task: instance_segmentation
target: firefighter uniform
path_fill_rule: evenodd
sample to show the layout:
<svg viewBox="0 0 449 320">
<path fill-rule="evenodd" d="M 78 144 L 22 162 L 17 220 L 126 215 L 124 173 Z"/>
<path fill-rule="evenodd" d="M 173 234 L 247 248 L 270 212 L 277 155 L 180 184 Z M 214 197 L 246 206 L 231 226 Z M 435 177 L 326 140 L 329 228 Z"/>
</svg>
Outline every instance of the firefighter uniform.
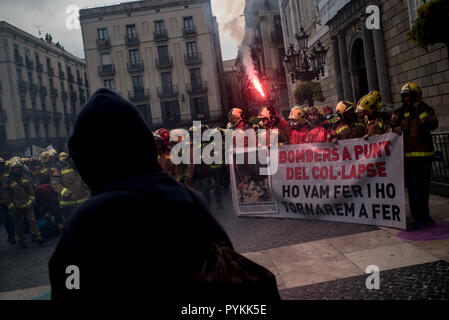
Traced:
<svg viewBox="0 0 449 320">
<path fill-rule="evenodd" d="M 288 134 L 290 144 L 302 144 L 306 143 L 306 140 L 309 129 L 308 128 L 303 110 L 298 106 L 296 106 L 291 109 L 289 116 L 289 125 L 286 133 Z"/>
<path fill-rule="evenodd" d="M 334 137 L 338 140 L 343 140 L 350 139 L 361 138 L 365 136 L 367 132 L 366 125 L 360 121 L 355 113 L 354 104 L 350 102 L 344 101 L 340 101 L 336 108 L 336 111 L 340 119 L 339 123 L 336 127 Z"/>
<path fill-rule="evenodd" d="M 8 205 L 7 201 L 8 197 L 6 191 L 3 187 L 6 183 L 9 176 L 9 169 L 6 165 L 5 159 L 0 158 L 0 221 L 2 221 L 8 236 L 7 241 L 12 244 L 15 243 L 15 230 L 13 221 L 10 213 L 7 207 Z"/>
<path fill-rule="evenodd" d="M 418 229 L 429 223 L 431 224 L 435 223 L 430 216 L 429 205 L 430 185 L 430 181 L 432 162 L 434 155 L 434 147 L 431 132 L 438 128 L 438 120 L 433 109 L 422 101 L 422 92 L 419 86 L 412 82 L 408 82 L 401 90 L 401 95 L 403 99 L 403 106 L 394 114 L 399 122 L 404 137 L 405 165 L 405 176 L 408 190 L 411 214 L 414 220 L 414 227 Z"/>
<path fill-rule="evenodd" d="M 26 246 L 24 234 L 24 230 L 23 219 L 26 219 L 31 232 L 34 236 L 36 241 L 40 244 L 44 241 L 38 229 L 33 210 L 34 195 L 34 191 L 32 183 L 28 177 L 23 172 L 22 164 L 18 161 L 11 162 L 11 173 L 4 187 L 8 197 L 8 209 L 13 212 L 13 217 L 16 229 L 16 232 L 20 247 L 25 248 Z M 15 168 L 20 168 L 20 174 L 15 174 L 14 172 Z"/>
<path fill-rule="evenodd" d="M 374 90 L 361 98 L 357 105 L 357 114 L 364 118 L 366 126 L 367 132 L 366 136 L 372 136 L 379 135 L 383 134 L 387 132 L 387 125 L 380 115 L 379 111 L 383 106 L 381 100 L 381 95 L 379 91 Z"/>
<path fill-rule="evenodd" d="M 71 213 L 77 206 L 86 201 L 91 196 L 87 186 L 85 185 L 77 171 L 65 160 L 59 169 L 53 169 L 51 176 L 51 185 L 53 189 L 58 195 L 60 212 L 66 221 Z"/>
</svg>

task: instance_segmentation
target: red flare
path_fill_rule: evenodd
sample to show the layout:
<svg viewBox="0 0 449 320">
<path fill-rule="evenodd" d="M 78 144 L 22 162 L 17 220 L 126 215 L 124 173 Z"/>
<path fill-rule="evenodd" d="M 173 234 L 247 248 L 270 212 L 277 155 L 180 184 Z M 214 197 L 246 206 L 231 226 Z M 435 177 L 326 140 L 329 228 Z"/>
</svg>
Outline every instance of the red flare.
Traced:
<svg viewBox="0 0 449 320">
<path fill-rule="evenodd" d="M 258 78 L 256 77 L 254 77 L 252 81 L 253 85 L 256 89 L 261 95 L 264 99 L 265 97 L 265 95 L 261 84 Z"/>
</svg>

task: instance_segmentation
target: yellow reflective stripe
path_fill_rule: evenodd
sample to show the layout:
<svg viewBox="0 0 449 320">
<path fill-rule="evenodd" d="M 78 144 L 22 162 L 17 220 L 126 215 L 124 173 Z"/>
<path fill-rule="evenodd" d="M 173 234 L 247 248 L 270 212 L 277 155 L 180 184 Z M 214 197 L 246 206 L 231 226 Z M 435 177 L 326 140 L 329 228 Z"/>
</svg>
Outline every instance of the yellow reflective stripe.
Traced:
<svg viewBox="0 0 449 320">
<path fill-rule="evenodd" d="M 30 199 L 28 202 L 23 205 L 17 205 L 17 208 L 24 208 L 28 207 L 32 204 L 32 200 Z"/>
<path fill-rule="evenodd" d="M 76 202 L 72 200 L 70 201 L 60 201 L 60 205 L 74 205 L 75 203 Z"/>
<path fill-rule="evenodd" d="M 356 122 L 355 125 L 357 126 L 361 126 L 365 127 L 365 125 L 361 123 Z"/>
<path fill-rule="evenodd" d="M 405 153 L 405 157 L 427 157 L 432 156 L 436 153 L 433 151 L 431 152 L 417 152 Z"/>
<path fill-rule="evenodd" d="M 344 130 L 348 128 L 348 127 L 349 126 L 345 125 L 340 128 L 336 130 L 337 135 L 338 134 L 342 132 Z"/>
<path fill-rule="evenodd" d="M 60 193 L 63 197 L 65 194 L 66 193 L 70 191 L 66 188 L 63 188 L 61 192 Z"/>
<path fill-rule="evenodd" d="M 430 115 L 426 112 L 423 113 L 419 115 L 419 119 L 421 120 L 429 116 Z"/>
<path fill-rule="evenodd" d="M 11 203 L 8 205 L 8 209 L 10 209 L 14 207 L 14 203 Z"/>
<path fill-rule="evenodd" d="M 30 199 L 34 201 L 35 199 L 35 197 L 34 196 L 29 197 L 32 198 Z"/>
<path fill-rule="evenodd" d="M 63 175 L 67 173 L 74 172 L 74 170 L 72 169 L 64 169 L 66 170 L 62 170 L 61 173 Z"/>
<path fill-rule="evenodd" d="M 382 122 L 378 122 L 377 125 L 381 128 L 383 128 L 383 126 Z"/>
<path fill-rule="evenodd" d="M 77 199 L 76 204 L 80 204 L 88 200 L 90 198 L 84 198 L 79 200 L 78 201 Z"/>
<path fill-rule="evenodd" d="M 13 187 L 17 185 L 19 183 L 15 182 L 12 182 L 10 186 Z"/>
<path fill-rule="evenodd" d="M 24 183 L 29 182 L 29 180 L 27 179 L 22 179 L 23 184 Z"/>
<path fill-rule="evenodd" d="M 46 168 L 44 169 L 43 169 L 39 172 L 44 173 L 48 171 L 48 169 Z"/>
<path fill-rule="evenodd" d="M 410 115 L 410 113 L 408 112 L 406 113 L 404 113 L 404 117 L 409 117 Z"/>
</svg>

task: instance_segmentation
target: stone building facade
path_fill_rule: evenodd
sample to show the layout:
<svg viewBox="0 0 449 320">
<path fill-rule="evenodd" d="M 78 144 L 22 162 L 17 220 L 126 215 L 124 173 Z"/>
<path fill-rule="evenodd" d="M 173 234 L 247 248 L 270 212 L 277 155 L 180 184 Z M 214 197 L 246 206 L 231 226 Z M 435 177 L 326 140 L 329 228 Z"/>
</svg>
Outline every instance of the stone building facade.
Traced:
<svg viewBox="0 0 449 320">
<path fill-rule="evenodd" d="M 240 99 L 238 83 L 238 78 L 236 64 L 236 59 L 231 60 L 223 61 L 224 74 L 225 80 L 225 87 L 226 93 L 228 100 L 228 104 L 225 109 L 227 111 L 235 107 L 242 106 L 242 103 Z"/>
<path fill-rule="evenodd" d="M 73 127 L 74 119 L 89 95 L 85 61 L 71 54 L 55 43 L 38 38 L 6 22 L 0 21 L 0 157 L 7 158 L 14 156 L 29 156 L 33 145 L 40 147 L 45 147 L 51 144 L 59 151 L 66 150 L 66 141 Z"/>
<path fill-rule="evenodd" d="M 224 77 L 220 43 L 216 18 L 212 15 L 210 0 L 191 0 L 187 1 L 163 0 L 146 0 L 84 9 L 80 10 L 80 20 L 91 91 L 103 87 L 111 88 L 137 105 L 152 130 L 162 127 L 171 128 L 192 126 L 192 120 L 200 120 L 211 125 L 223 123 L 223 107 L 227 104 L 224 86 Z"/>
<path fill-rule="evenodd" d="M 303 24 L 310 33 L 309 46 L 310 48 L 318 37 L 325 47 L 329 47 L 327 58 L 327 75 L 320 81 L 326 101 L 317 105 L 328 105 L 335 107 L 339 100 L 347 100 L 357 102 L 364 94 L 374 89 L 381 91 L 384 104 L 398 108 L 401 104 L 400 89 L 408 81 L 414 81 L 420 85 L 423 91 L 424 100 L 435 109 L 440 120 L 439 131 L 449 131 L 449 71 L 447 46 L 443 44 L 432 45 L 425 49 L 418 48 L 407 36 L 416 18 L 416 12 L 422 0 L 353 0 L 323 1 L 308 0 L 302 1 L 280 0 L 284 32 L 285 44 L 294 43 L 294 37 L 285 29 L 296 30 Z M 368 29 L 365 22 L 367 17 L 366 10 L 369 5 L 378 6 L 380 13 L 380 29 Z M 295 87 L 290 85 L 290 102 L 295 103 L 292 91 Z M 304 16 L 304 12 L 315 13 L 315 19 L 313 14 Z"/>
</svg>

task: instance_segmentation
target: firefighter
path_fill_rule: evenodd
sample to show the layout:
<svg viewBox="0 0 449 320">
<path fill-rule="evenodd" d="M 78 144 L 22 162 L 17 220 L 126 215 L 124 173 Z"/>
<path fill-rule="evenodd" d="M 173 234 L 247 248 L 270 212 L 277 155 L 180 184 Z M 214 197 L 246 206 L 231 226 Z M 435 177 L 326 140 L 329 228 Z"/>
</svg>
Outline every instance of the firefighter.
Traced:
<svg viewBox="0 0 449 320">
<path fill-rule="evenodd" d="M 7 182 L 4 186 L 5 191 L 7 192 L 8 200 L 8 209 L 12 211 L 20 248 L 27 248 L 24 235 L 24 224 L 23 220 L 25 217 L 31 232 L 34 237 L 34 241 L 40 245 L 45 241 L 38 229 L 33 210 L 34 192 L 32 184 L 29 178 L 24 173 L 24 168 L 20 160 L 16 159 L 10 163 L 11 167 L 11 172 Z"/>
<path fill-rule="evenodd" d="M 335 131 L 339 121 L 339 118 L 337 114 L 333 112 L 332 108 L 328 106 L 324 106 L 323 109 L 323 111 L 324 117 L 327 122 L 329 126 L 329 130 L 331 131 Z"/>
<path fill-rule="evenodd" d="M 73 162 L 66 152 L 59 155 L 60 164 L 59 168 L 52 170 L 50 182 L 53 189 L 58 196 L 60 214 L 63 218 L 66 222 L 72 211 L 78 206 L 90 198 L 90 193 L 87 186 L 85 185 L 77 171 Z"/>
<path fill-rule="evenodd" d="M 386 133 L 387 125 L 380 115 L 380 111 L 383 106 L 381 100 L 381 95 L 379 91 L 374 90 L 369 93 L 360 99 L 360 101 L 358 102 L 356 111 L 359 116 L 365 120 L 367 131 L 366 135 L 364 137 L 366 140 L 370 136 L 380 135 Z"/>
<path fill-rule="evenodd" d="M 290 128 L 288 131 L 289 141 L 290 139 L 290 144 L 302 144 L 306 143 L 307 134 L 309 130 L 306 121 L 305 115 L 301 107 L 297 106 L 292 108 L 289 116 Z"/>
<path fill-rule="evenodd" d="M 55 170 L 57 165 L 57 159 L 58 157 L 56 152 L 49 151 L 45 151 L 40 154 L 41 169 L 39 170 L 38 179 L 38 185 L 47 184 L 49 184 L 52 170 Z"/>
<path fill-rule="evenodd" d="M 276 108 L 270 108 L 264 105 L 258 115 L 258 118 L 260 121 L 257 127 L 260 129 L 266 129 L 266 135 L 261 135 L 262 140 L 265 136 L 266 142 L 266 147 L 271 145 L 270 137 L 270 133 L 274 131 L 278 134 L 278 139 L 277 143 L 283 144 L 283 142 L 289 140 L 284 136 L 288 136 L 288 129 L 289 125 L 287 121 L 280 116 Z M 261 142 L 259 145 L 263 145 Z"/>
<path fill-rule="evenodd" d="M 235 130 L 238 129 L 245 131 L 251 127 L 251 125 L 244 120 L 243 117 L 243 110 L 239 108 L 232 108 L 229 113 L 228 118 L 229 122 L 226 128 Z"/>
<path fill-rule="evenodd" d="M 434 146 L 431 131 L 438 129 L 438 120 L 433 109 L 422 100 L 422 92 L 420 87 L 414 82 L 409 82 L 401 88 L 402 105 L 394 114 L 393 119 L 398 125 L 399 129 L 396 130 L 402 131 L 404 139 L 405 163 L 405 175 L 408 191 L 411 214 L 413 219 L 413 225 L 417 230 L 428 224 L 434 224 L 435 222 L 430 216 L 429 205 L 430 183 L 430 178 L 434 153 Z"/>
<path fill-rule="evenodd" d="M 307 109 L 305 116 L 307 121 L 309 125 L 309 130 L 306 136 L 306 143 L 312 143 L 329 142 L 331 138 L 331 135 L 328 129 L 327 130 L 328 125 L 324 118 L 324 116 L 319 107 L 315 106 L 312 106 Z"/>
<path fill-rule="evenodd" d="M 176 167 L 171 160 L 170 153 L 171 149 L 170 144 L 170 134 L 167 129 L 162 128 L 157 130 L 154 134 L 156 145 L 158 152 L 158 162 L 164 172 L 165 172 L 173 177 L 177 177 Z"/>
<path fill-rule="evenodd" d="M 0 222 L 3 222 L 3 224 L 8 236 L 7 241 L 8 243 L 13 244 L 16 242 L 15 237 L 15 232 L 14 223 L 11 215 L 8 209 L 7 204 L 8 206 L 7 199 L 8 199 L 7 194 L 5 194 L 6 190 L 3 187 L 6 183 L 9 176 L 9 168 L 5 166 L 7 165 L 3 158 L 0 158 Z"/>
<path fill-rule="evenodd" d="M 176 145 L 180 143 L 184 143 L 184 138 L 180 129 L 174 129 L 169 132 L 170 136 L 170 149 L 171 149 Z M 175 179 L 179 182 L 183 184 L 184 184 L 184 181 L 187 170 L 187 164 L 181 163 L 177 165 L 176 166 L 176 172 Z M 182 149 L 180 149 L 177 156 L 181 157 L 182 155 Z M 157 146 L 157 142 L 156 140 L 156 144 Z"/>
<path fill-rule="evenodd" d="M 355 107 L 354 103 L 346 101 L 342 101 L 337 104 L 336 111 L 339 117 L 339 121 L 337 126 L 332 140 L 335 144 L 338 140 L 352 139 L 365 137 L 366 133 L 366 125 L 359 120 L 355 111 Z"/>
<path fill-rule="evenodd" d="M 223 177 L 223 168 L 225 165 L 224 157 L 226 156 L 224 152 L 224 141 L 221 128 L 214 128 L 212 132 L 212 138 L 216 135 L 221 135 L 221 143 L 217 142 L 214 138 L 211 139 L 215 140 L 211 142 L 216 156 L 218 152 L 214 149 L 221 149 L 222 156 L 221 160 L 222 164 L 214 163 L 209 165 L 212 173 L 211 178 L 213 182 L 215 199 L 216 199 L 217 209 L 224 209 L 223 202 L 223 192 L 222 183 L 226 177 Z M 212 153 L 211 156 L 215 156 Z"/>
</svg>

